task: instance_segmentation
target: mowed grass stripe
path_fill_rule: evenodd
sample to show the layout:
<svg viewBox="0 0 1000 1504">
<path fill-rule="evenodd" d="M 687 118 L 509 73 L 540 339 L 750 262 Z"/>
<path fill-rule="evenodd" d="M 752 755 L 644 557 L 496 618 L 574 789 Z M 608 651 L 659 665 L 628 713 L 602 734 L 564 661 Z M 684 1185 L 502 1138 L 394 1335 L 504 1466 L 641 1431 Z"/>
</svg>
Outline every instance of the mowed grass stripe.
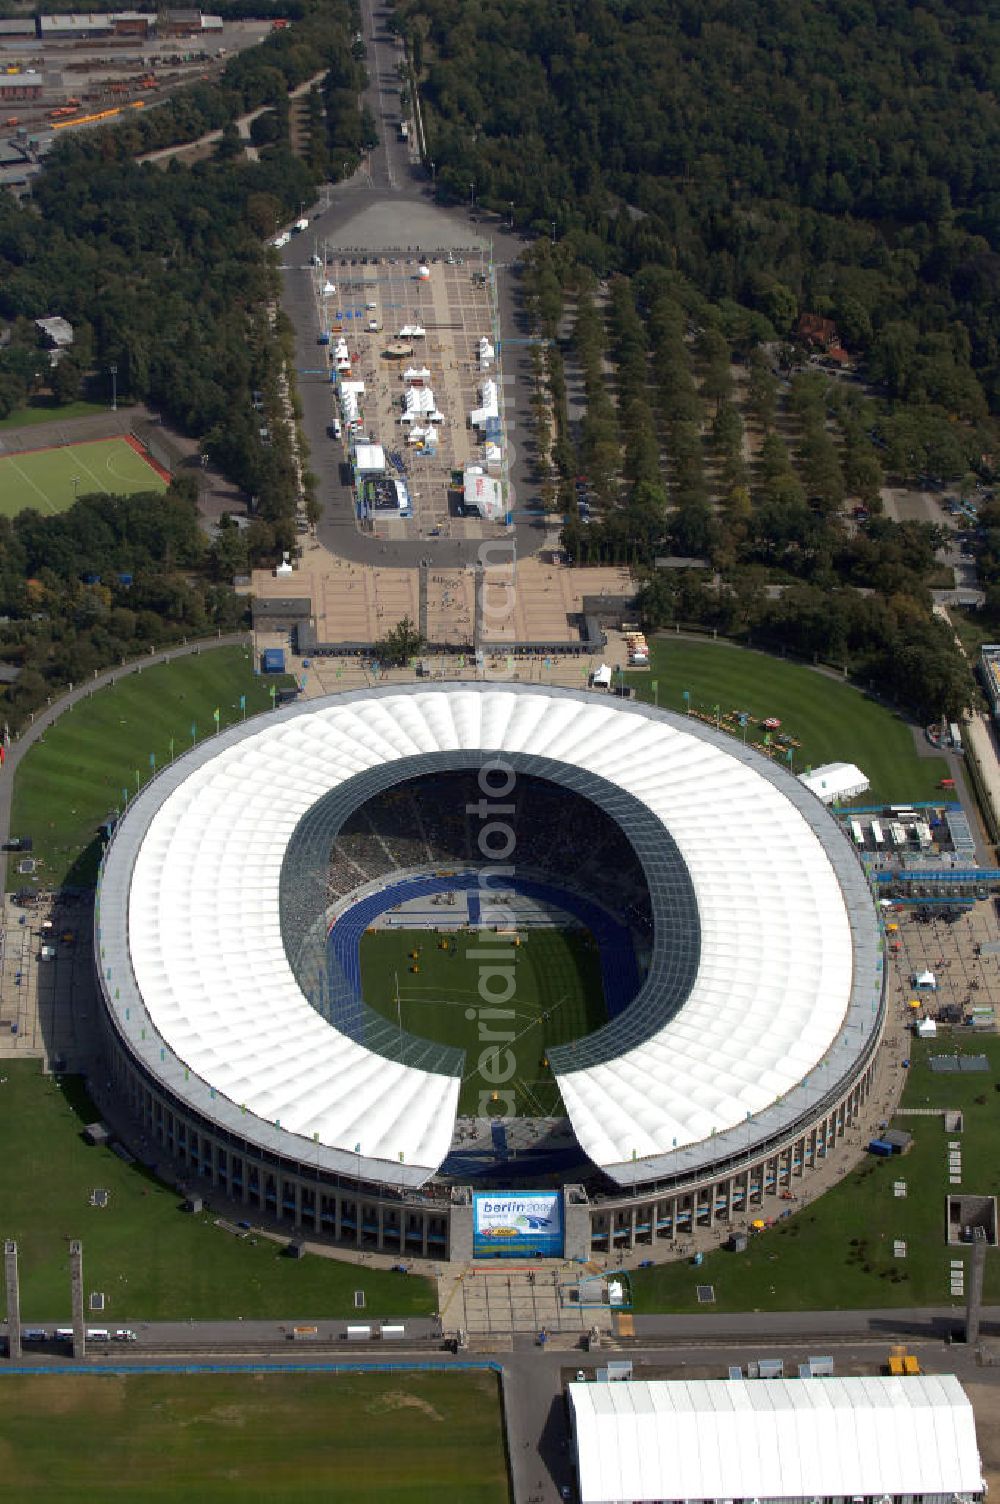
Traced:
<svg viewBox="0 0 1000 1504">
<path fill-rule="evenodd" d="M 136 791 L 136 772 L 140 787 L 152 777 L 151 752 L 158 770 L 168 762 L 172 736 L 175 757 L 191 747 L 190 724 L 196 724 L 198 742 L 215 733 L 213 710 L 219 706 L 222 728 L 240 719 L 239 697 L 245 694 L 248 717 L 270 708 L 269 684 L 289 681 L 255 675 L 249 651 L 237 646 L 206 650 L 132 673 L 69 709 L 28 752 L 15 777 L 11 826 L 13 835 L 32 835 L 35 855 L 42 860 L 40 879 L 47 887 L 69 881 L 76 885 L 92 885 L 99 857 L 98 827 L 122 803 L 124 788 L 131 797 Z M 8 886 L 20 885 L 16 872 L 10 872 Z"/>
<path fill-rule="evenodd" d="M 401 1022 L 406 1032 L 464 1050 L 466 1057 L 458 1111 L 475 1116 L 479 1112 L 481 1094 L 494 1089 L 479 1063 L 484 1051 L 510 1050 L 517 1068 L 506 1086 L 516 1094 L 521 1112 L 530 1115 L 541 1109 L 547 1116 L 561 1110 L 558 1089 L 545 1061 L 548 1049 L 590 1033 L 607 1020 L 599 953 L 590 936 L 582 931 L 536 928 L 522 931 L 522 944 L 516 948 L 485 930 L 438 935 L 434 930 L 373 930 L 361 937 L 362 994 L 382 1017 L 397 1023 L 396 986 L 398 978 Z M 515 990 L 507 1001 L 502 977 L 490 969 L 513 967 Z M 496 961 L 466 954 L 471 950 L 498 950 L 506 946 L 507 954 Z M 448 950 L 438 943 L 446 938 Z"/>
<path fill-rule="evenodd" d="M 871 791 L 862 801 L 912 802 L 940 798 L 936 784 L 950 773 L 944 758 L 918 756 L 912 727 L 898 714 L 869 699 L 850 684 L 801 665 L 722 642 L 694 642 L 665 635 L 651 640 L 651 670 L 626 676 L 641 699 L 653 702 L 652 682 L 657 681 L 659 706 L 683 712 L 687 707 L 682 695 L 689 690 L 691 707 L 712 715 L 718 703 L 722 712 L 745 711 L 758 718 L 774 716 L 801 745 L 795 752 L 792 769 L 796 774 L 829 761 L 850 761 L 861 767 L 871 781 Z M 762 729 L 749 727 L 750 739 L 762 740 Z"/>
<path fill-rule="evenodd" d="M 3 1234 L 19 1243 L 22 1313 L 24 1324 L 64 1324 L 70 1313 L 66 1236 L 84 1239 L 87 1288 L 106 1292 L 107 1308 L 98 1324 L 110 1327 L 152 1320 L 347 1318 L 354 1311 L 353 1290 L 366 1290 L 366 1312 L 374 1317 L 431 1314 L 436 1300 L 433 1283 L 414 1275 L 409 1278 L 320 1257 L 286 1258 L 282 1243 L 238 1238 L 214 1225 L 215 1212 L 186 1216 L 174 1185 L 163 1184 L 139 1164 L 126 1165 L 107 1147 L 87 1147 L 82 1128 L 101 1117 L 79 1078 L 43 1076 L 39 1061 L 4 1061 L 0 1091 L 0 1204 L 4 1209 Z M 88 1205 L 94 1186 L 110 1191 L 107 1208 Z"/>
<path fill-rule="evenodd" d="M 4 1382 L 4 1499 L 14 1504 L 29 1500 L 67 1498 L 75 1504 L 196 1499 L 201 1504 L 310 1504 L 319 1499 L 342 1504 L 436 1504 L 442 1499 L 469 1504 L 507 1504 L 509 1493 L 497 1378 L 490 1373 L 402 1373 L 388 1374 L 14 1376 Z"/>
</svg>

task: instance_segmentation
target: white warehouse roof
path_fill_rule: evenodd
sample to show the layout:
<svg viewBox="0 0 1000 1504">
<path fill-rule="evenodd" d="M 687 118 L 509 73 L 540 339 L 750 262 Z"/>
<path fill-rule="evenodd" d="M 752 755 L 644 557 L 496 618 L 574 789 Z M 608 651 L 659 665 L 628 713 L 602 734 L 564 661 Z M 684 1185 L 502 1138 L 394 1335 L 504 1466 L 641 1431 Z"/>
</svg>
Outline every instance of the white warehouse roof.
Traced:
<svg viewBox="0 0 1000 1504">
<path fill-rule="evenodd" d="M 870 788 L 868 777 L 855 765 L 842 762 L 828 763 L 800 775 L 798 780 L 827 805 L 837 800 L 855 798 Z"/>
<path fill-rule="evenodd" d="M 338 695 L 289 707 L 211 738 L 168 768 L 134 801 L 110 848 L 101 889 L 102 944 L 117 1029 L 141 1055 L 140 1024 L 152 1024 L 145 1058 L 155 1073 L 170 1050 L 186 1083 L 188 1073 L 246 1113 L 334 1150 L 392 1164 L 392 1179 L 427 1179 L 450 1149 L 459 1080 L 382 1058 L 337 1031 L 306 1000 L 285 953 L 279 918 L 279 881 L 285 852 L 299 821 L 327 793 L 366 770 L 422 754 L 469 750 L 548 759 L 621 789 L 642 807 L 655 844 L 666 826 L 687 869 L 701 933 L 689 990 L 679 1002 L 591 1064 L 557 1073 L 563 1100 L 580 1144 L 593 1161 L 622 1182 L 660 1174 L 663 1158 L 723 1153 L 728 1129 L 746 1153 L 751 1115 L 802 1113 L 833 1084 L 871 1037 L 880 976 L 873 908 L 853 849 L 793 778 L 736 742 L 678 716 L 595 698 L 587 692 L 486 684 L 399 688 Z M 856 884 L 850 915 L 843 896 Z"/>
<path fill-rule="evenodd" d="M 628 1382 L 569 1385 L 582 1504 L 628 1504 L 638 1500 L 811 1499 L 899 1496 L 982 1496 L 983 1482 L 972 1408 L 956 1377 L 949 1376 Z"/>
</svg>

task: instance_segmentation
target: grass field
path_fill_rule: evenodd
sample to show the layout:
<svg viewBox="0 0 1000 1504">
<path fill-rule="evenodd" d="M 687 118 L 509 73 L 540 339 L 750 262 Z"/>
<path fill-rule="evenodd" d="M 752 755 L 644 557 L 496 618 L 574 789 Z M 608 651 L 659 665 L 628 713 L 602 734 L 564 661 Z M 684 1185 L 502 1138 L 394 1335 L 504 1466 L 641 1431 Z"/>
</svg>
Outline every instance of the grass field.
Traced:
<svg viewBox="0 0 1000 1504">
<path fill-rule="evenodd" d="M 3 1495 L 8 1504 L 58 1499 L 87 1504 L 196 1500 L 205 1504 L 312 1504 L 316 1499 L 346 1504 L 505 1504 L 510 1499 L 497 1381 L 491 1373 L 405 1373 L 386 1375 L 139 1375 L 7 1377 L 4 1381 L 0 1447 L 3 1458 Z"/>
<path fill-rule="evenodd" d="M 426 931 L 373 931 L 361 938 L 362 995 L 383 1016 L 396 1022 L 396 977 L 398 982 L 402 1028 L 413 1034 L 466 1050 L 466 1066 L 459 1104 L 459 1113 L 477 1115 L 481 1092 L 492 1089 L 481 1073 L 480 1056 L 487 1051 L 486 1070 L 495 1076 L 505 1069 L 508 1048 L 516 1070 L 504 1087 L 516 1094 L 519 1116 L 552 1116 L 561 1112 L 558 1088 L 545 1060 L 547 1048 L 581 1037 L 607 1021 L 598 951 L 589 933 L 551 929 L 532 930 L 518 947 L 508 946 L 516 987 L 509 1001 L 499 1006 L 511 1010 L 511 1019 L 497 1015 L 498 1004 L 484 1002 L 478 989 L 481 965 L 493 965 L 466 954 L 484 947 L 487 938 L 475 932 L 445 938 Z M 486 986 L 499 994 L 502 980 L 488 980 Z"/>
<path fill-rule="evenodd" d="M 70 1315 L 66 1239 L 79 1236 L 84 1244 L 86 1290 L 102 1290 L 107 1298 L 106 1324 L 157 1319 L 263 1318 L 296 1320 L 351 1315 L 355 1288 L 366 1291 L 366 1317 L 432 1314 L 437 1304 L 431 1281 L 319 1257 L 289 1259 L 278 1244 L 260 1237 L 255 1244 L 214 1226 L 211 1212 L 193 1216 L 181 1211 L 181 1197 L 138 1165 L 127 1165 L 107 1148 L 88 1147 L 81 1136 L 84 1126 L 100 1117 L 77 1077 L 45 1078 L 38 1063 L 4 1061 L 0 1094 L 0 1236 L 18 1239 L 23 1321 L 60 1323 Z M 106 1208 L 89 1206 L 90 1192 L 99 1186 L 111 1194 Z"/>
<path fill-rule="evenodd" d="M 29 507 L 46 515 L 68 510 L 77 496 L 93 492 L 128 494 L 143 491 L 163 492 L 167 487 L 160 475 L 124 439 L 115 438 L 0 457 L 0 514 L 11 517 Z"/>
<path fill-rule="evenodd" d="M 697 1271 L 687 1263 L 637 1271 L 632 1280 L 637 1311 L 840 1309 L 950 1304 L 949 1260 L 963 1254 L 945 1243 L 945 1198 L 950 1189 L 943 1119 L 903 1117 L 895 1122 L 915 1135 L 909 1154 L 886 1161 L 870 1158 L 814 1204 L 752 1239 L 746 1254 L 721 1250 L 708 1255 Z M 1000 1194 L 1000 1118 L 996 1085 L 1000 1078 L 1000 1037 L 978 1036 L 957 1046 L 964 1051 L 989 1055 L 990 1074 L 937 1075 L 927 1067 L 928 1054 L 955 1052 L 951 1041 L 914 1041 L 904 1105 L 963 1108 L 966 1128 L 961 1136 L 963 1173 L 961 1192 Z M 984 1296 L 988 1304 L 1000 1301 L 1000 1253 L 993 1249 L 987 1256 Z M 714 1285 L 715 1307 L 697 1306 L 695 1283 Z M 906 1199 L 896 1199 L 892 1182 L 905 1178 L 908 1187 Z M 907 1241 L 906 1259 L 893 1258 L 893 1239 Z"/>
<path fill-rule="evenodd" d="M 41 880 L 49 888 L 63 882 L 90 886 L 94 883 L 100 854 L 98 826 L 122 801 L 126 787 L 130 795 L 151 776 L 150 753 L 161 768 L 173 752 L 178 755 L 192 745 L 191 726 L 195 725 L 199 741 L 214 732 L 213 710 L 219 707 L 221 728 L 241 718 L 240 696 L 245 694 L 247 716 L 271 707 L 269 684 L 288 684 L 287 678 L 256 676 L 248 649 L 224 647 L 186 656 L 127 675 L 72 708 L 30 749 L 15 775 L 11 826 L 12 834 L 33 836 L 34 854 L 42 859 Z M 10 863 L 7 881 L 10 888 L 23 884 Z"/>
<path fill-rule="evenodd" d="M 0 431 L 9 431 L 51 422 L 58 422 L 107 412 L 107 404 L 80 400 L 60 405 L 50 398 L 34 398 L 28 406 L 16 410 L 0 421 Z"/>
<path fill-rule="evenodd" d="M 794 753 L 793 772 L 837 760 L 855 762 L 870 778 L 871 791 L 862 801 L 913 802 L 937 798 L 936 785 L 950 773 L 942 757 L 917 757 L 912 730 L 901 717 L 864 696 L 852 686 L 810 668 L 722 642 L 695 642 L 663 636 L 651 640 L 651 670 L 626 676 L 642 699 L 653 701 L 652 682 L 657 681 L 659 706 L 685 711 L 684 691 L 690 692 L 690 706 L 713 716 L 716 703 L 724 717 L 730 711 L 746 711 L 758 718 L 775 716 L 802 747 Z"/>
</svg>

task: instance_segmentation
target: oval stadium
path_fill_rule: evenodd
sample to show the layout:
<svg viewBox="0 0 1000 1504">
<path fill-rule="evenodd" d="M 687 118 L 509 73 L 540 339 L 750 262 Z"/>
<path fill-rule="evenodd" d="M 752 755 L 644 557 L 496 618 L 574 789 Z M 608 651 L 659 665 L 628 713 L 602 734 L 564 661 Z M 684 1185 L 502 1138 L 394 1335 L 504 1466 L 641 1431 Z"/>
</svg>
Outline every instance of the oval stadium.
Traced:
<svg viewBox="0 0 1000 1504">
<path fill-rule="evenodd" d="M 832 816 L 790 772 L 701 721 L 597 693 L 512 684 L 454 683 L 387 687 L 294 704 L 211 737 L 162 772 L 130 803 L 103 857 L 95 922 L 108 1071 L 138 1152 L 163 1172 L 295 1234 L 407 1256 L 461 1259 L 494 1253 L 588 1256 L 643 1249 L 662 1259 L 685 1232 L 772 1215 L 849 1130 L 869 1092 L 886 1009 L 879 918 L 860 862 Z"/>
</svg>

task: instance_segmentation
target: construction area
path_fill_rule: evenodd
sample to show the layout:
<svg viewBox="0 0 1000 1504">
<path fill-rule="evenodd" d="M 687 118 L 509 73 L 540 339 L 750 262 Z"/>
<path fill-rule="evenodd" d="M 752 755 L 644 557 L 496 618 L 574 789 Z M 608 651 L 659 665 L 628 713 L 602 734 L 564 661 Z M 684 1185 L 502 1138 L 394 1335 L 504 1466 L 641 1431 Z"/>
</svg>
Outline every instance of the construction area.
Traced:
<svg viewBox="0 0 1000 1504">
<path fill-rule="evenodd" d="M 409 255 L 331 255 L 325 243 L 315 242 L 312 257 L 318 345 L 325 350 L 331 381 L 330 441 L 340 444 L 352 468 L 359 526 L 387 542 L 413 536 L 478 539 L 496 536 L 508 517 L 506 434 L 494 300 L 489 263 L 484 251 L 420 253 Z"/>
</svg>

